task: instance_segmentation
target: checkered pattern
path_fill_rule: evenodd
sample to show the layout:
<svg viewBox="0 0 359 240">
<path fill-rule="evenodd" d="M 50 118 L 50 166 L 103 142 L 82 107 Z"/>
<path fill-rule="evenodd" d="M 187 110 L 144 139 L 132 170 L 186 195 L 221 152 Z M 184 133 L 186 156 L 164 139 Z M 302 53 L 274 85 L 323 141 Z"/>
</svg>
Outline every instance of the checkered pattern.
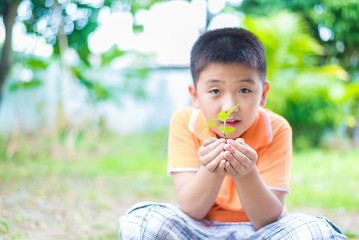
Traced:
<svg viewBox="0 0 359 240">
<path fill-rule="evenodd" d="M 313 217 L 308 215 L 291 213 L 285 214 L 276 222 L 268 225 L 257 231 L 253 227 L 249 222 L 229 223 L 204 220 L 202 221 L 197 221 L 184 214 L 177 206 L 170 204 L 144 203 L 140 203 L 135 205 L 123 216 L 119 219 L 120 225 L 119 236 L 121 240 L 162 240 L 187 239 L 191 240 L 200 239 L 222 240 L 229 239 L 248 240 L 269 239 L 273 240 L 286 239 L 290 240 L 331 239 L 347 239 L 335 225 L 325 218 L 321 217 Z"/>
</svg>

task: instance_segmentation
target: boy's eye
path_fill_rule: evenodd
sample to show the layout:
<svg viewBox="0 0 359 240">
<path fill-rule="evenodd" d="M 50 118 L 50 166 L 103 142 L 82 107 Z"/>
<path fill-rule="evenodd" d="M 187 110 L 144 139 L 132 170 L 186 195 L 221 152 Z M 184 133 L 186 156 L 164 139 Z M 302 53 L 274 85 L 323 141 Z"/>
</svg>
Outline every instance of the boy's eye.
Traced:
<svg viewBox="0 0 359 240">
<path fill-rule="evenodd" d="M 211 90 L 209 92 L 213 94 L 220 94 L 220 90 L 216 89 Z"/>
<path fill-rule="evenodd" d="M 251 91 L 248 89 L 244 88 L 240 90 L 240 93 L 248 93 Z"/>
</svg>

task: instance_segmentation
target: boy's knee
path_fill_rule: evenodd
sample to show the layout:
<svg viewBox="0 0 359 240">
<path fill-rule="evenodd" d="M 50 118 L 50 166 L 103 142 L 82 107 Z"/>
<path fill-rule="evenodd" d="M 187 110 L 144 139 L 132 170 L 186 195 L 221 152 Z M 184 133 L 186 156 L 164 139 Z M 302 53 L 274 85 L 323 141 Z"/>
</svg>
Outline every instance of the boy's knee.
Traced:
<svg viewBox="0 0 359 240">
<path fill-rule="evenodd" d="M 277 231 L 278 235 L 282 235 L 293 236 L 289 239 L 347 239 L 335 225 L 328 220 L 324 218 L 320 217 L 316 217 L 305 214 L 289 213 L 291 214 L 286 214 L 279 219 L 277 223 Z"/>
<path fill-rule="evenodd" d="M 119 220 L 120 225 L 119 234 L 120 239 L 162 239 L 161 235 L 166 237 L 173 224 L 174 215 L 177 215 L 172 210 L 167 207 L 163 205 L 157 204 L 143 204 L 136 206 L 130 210 L 123 216 Z"/>
</svg>

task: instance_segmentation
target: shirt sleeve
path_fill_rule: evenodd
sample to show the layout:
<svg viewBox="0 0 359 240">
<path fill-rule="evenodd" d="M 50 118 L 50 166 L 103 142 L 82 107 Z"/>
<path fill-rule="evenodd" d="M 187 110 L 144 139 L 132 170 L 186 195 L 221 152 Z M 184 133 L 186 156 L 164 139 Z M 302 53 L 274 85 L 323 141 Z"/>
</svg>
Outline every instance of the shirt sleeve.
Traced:
<svg viewBox="0 0 359 240">
<path fill-rule="evenodd" d="M 198 171 L 201 165 L 197 153 L 199 145 L 198 139 L 190 132 L 188 126 L 190 117 L 190 113 L 184 110 L 185 109 L 181 109 L 176 112 L 172 116 L 169 129 L 168 150 L 168 174 L 178 171 Z"/>
<path fill-rule="evenodd" d="M 288 193 L 290 192 L 289 183 L 290 172 L 290 168 L 292 153 L 292 133 L 291 128 L 287 122 L 282 122 L 281 120 L 281 125 L 277 129 L 273 131 L 273 140 L 267 146 L 259 155 L 257 166 L 259 170 L 261 176 L 268 188 L 275 190 L 279 190 L 284 191 Z"/>
</svg>

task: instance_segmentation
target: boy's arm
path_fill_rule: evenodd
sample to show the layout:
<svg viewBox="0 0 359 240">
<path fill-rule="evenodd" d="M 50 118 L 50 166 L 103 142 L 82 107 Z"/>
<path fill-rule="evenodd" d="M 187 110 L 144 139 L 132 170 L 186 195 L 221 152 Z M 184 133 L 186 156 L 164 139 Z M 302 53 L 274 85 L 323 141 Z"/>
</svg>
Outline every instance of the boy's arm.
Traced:
<svg viewBox="0 0 359 240">
<path fill-rule="evenodd" d="M 213 205 L 217 196 L 225 176 L 224 166 L 225 162 L 223 154 L 223 150 L 224 144 L 223 140 L 213 139 L 208 139 L 203 143 L 198 152 L 199 157 L 202 165 L 198 172 L 177 172 L 172 174 L 177 198 L 177 200 L 183 212 L 196 220 L 200 220 L 204 219 L 210 209 Z"/>
<path fill-rule="evenodd" d="M 265 185 L 262 180 L 256 167 L 254 167 L 253 170 L 243 177 L 233 177 L 234 182 L 243 207 L 253 226 L 257 229 L 259 229 L 273 222 L 277 221 L 283 210 L 285 191 L 269 190 Z"/>
<path fill-rule="evenodd" d="M 209 171 L 205 167 L 201 166 L 198 172 L 181 172 L 173 174 L 173 179 L 176 192 L 177 200 L 180 206 L 182 211 L 191 217 L 197 220 L 200 220 L 204 219 L 210 209 L 213 205 L 220 189 L 223 180 L 225 175 L 219 175 Z"/>
<path fill-rule="evenodd" d="M 256 166 L 257 156 L 256 152 L 241 140 L 237 141 L 229 140 L 229 144 L 225 146 L 225 156 L 228 161 L 225 168 L 232 177 L 236 187 L 236 189 L 244 209 L 253 226 L 257 229 L 264 227 L 264 226 L 277 220 L 283 211 L 284 199 L 285 191 L 272 191 L 267 188 L 260 175 Z"/>
</svg>

